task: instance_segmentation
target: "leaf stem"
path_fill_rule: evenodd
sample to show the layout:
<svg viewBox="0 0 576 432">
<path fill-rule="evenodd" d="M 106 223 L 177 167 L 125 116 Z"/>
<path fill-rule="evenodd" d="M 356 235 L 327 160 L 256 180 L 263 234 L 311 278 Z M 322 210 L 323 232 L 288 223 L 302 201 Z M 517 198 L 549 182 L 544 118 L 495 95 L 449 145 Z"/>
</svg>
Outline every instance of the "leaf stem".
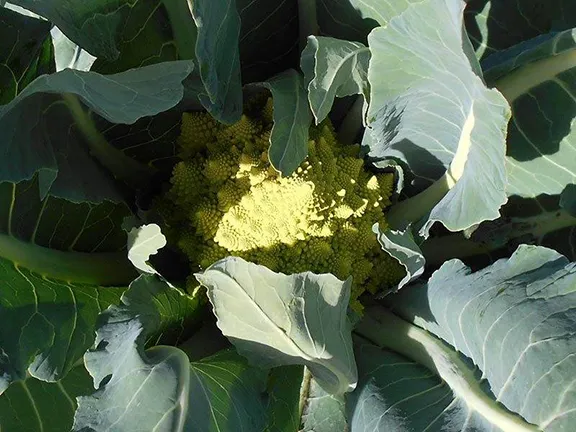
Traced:
<svg viewBox="0 0 576 432">
<path fill-rule="evenodd" d="M 174 34 L 174 38 L 178 51 L 178 58 L 183 59 L 192 60 L 196 58 L 195 49 L 197 38 L 197 29 L 192 12 L 192 0 L 162 0 L 165 9 Z"/>
<path fill-rule="evenodd" d="M 319 31 L 319 28 L 317 20 L 316 0 L 298 0 L 299 35 L 299 44 L 300 52 L 302 52 L 306 46 L 308 36 L 313 35 L 317 35 Z"/>
<path fill-rule="evenodd" d="M 400 318 L 383 307 L 378 306 L 368 309 L 363 319 L 357 326 L 355 331 L 378 346 L 392 350 L 409 358 L 423 365 L 438 375 L 452 390 L 457 398 L 461 398 L 469 407 L 487 420 L 490 424 L 494 425 L 507 432 L 534 432 L 539 430 L 536 426 L 527 422 L 520 416 L 509 411 L 490 397 L 482 389 L 479 381 L 475 376 L 474 370 L 469 367 L 455 350 L 438 338 L 429 332 Z"/>
<path fill-rule="evenodd" d="M 96 127 L 94 123 L 75 94 L 65 93 L 62 96 L 74 119 L 78 128 L 85 138 L 91 154 L 117 179 L 122 181 L 136 189 L 142 189 L 150 183 L 154 170 L 153 168 L 136 161 L 111 145 Z"/>
<path fill-rule="evenodd" d="M 128 260 L 125 252 L 91 253 L 62 251 L 43 247 L 35 244 L 25 242 L 13 237 L 0 233 L 0 257 L 10 261 L 17 267 L 23 267 L 43 277 L 60 280 L 65 282 L 107 286 L 119 285 L 120 286 L 127 285 L 137 276 L 137 272 Z"/>
<path fill-rule="evenodd" d="M 386 219 L 389 225 L 392 229 L 404 231 L 407 226 L 425 217 L 446 194 L 450 189 L 450 183 L 447 178 L 448 171 L 446 174 L 436 181 L 428 188 L 416 195 L 393 205 L 387 214 Z"/>
</svg>

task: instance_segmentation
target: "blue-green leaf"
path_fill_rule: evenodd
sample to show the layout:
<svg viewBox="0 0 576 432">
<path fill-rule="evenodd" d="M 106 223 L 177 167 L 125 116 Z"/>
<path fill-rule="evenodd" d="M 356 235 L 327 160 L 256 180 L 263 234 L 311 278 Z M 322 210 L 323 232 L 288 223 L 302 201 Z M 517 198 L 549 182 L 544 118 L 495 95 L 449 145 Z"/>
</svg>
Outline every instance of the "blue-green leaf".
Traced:
<svg viewBox="0 0 576 432">
<path fill-rule="evenodd" d="M 487 81 L 497 87 L 512 105 L 512 117 L 508 130 L 507 152 L 508 194 L 532 198 L 541 194 L 557 195 L 561 193 L 568 183 L 576 183 L 576 133 L 573 126 L 576 115 L 576 88 L 574 84 L 576 76 L 576 62 L 573 55 L 576 50 L 576 30 L 570 30 L 540 38 L 499 53 L 489 58 L 485 64 Z"/>
<path fill-rule="evenodd" d="M 264 402 L 260 393 L 265 386 L 266 371 L 249 366 L 244 359 L 234 352 L 226 352 L 192 363 L 184 352 L 173 346 L 154 346 L 144 351 L 146 340 L 155 341 L 162 335 L 160 341 L 170 333 L 176 332 L 177 336 L 188 329 L 199 316 L 201 301 L 199 297 L 190 297 L 152 275 L 142 275 L 125 291 L 120 307 L 111 307 L 102 314 L 94 349 L 85 354 L 85 364 L 93 378 L 97 391 L 92 395 L 79 397 L 73 430 L 121 431 L 142 429 L 171 432 L 233 430 L 261 430 L 264 420 Z M 173 345 L 178 343 L 179 338 L 170 340 Z"/>
<path fill-rule="evenodd" d="M 379 166 L 386 166 L 390 159 L 403 161 L 415 177 L 405 192 L 411 195 L 436 181 L 424 197 L 414 197 L 409 213 L 405 207 L 396 206 L 398 220 L 415 221 L 422 218 L 423 224 L 419 234 L 426 237 L 432 224 L 438 220 L 451 231 L 459 231 L 499 216 L 499 209 L 506 201 L 506 175 L 504 163 L 506 125 L 509 118 L 509 108 L 503 96 L 496 90 L 489 90 L 476 73 L 463 49 L 462 18 L 464 3 L 459 0 L 426 0 L 409 7 L 383 27 L 373 30 L 369 37 L 369 44 L 372 55 L 369 68 L 370 96 L 367 120 L 372 141 L 368 155 Z"/>
<path fill-rule="evenodd" d="M 271 91 L 273 98 L 273 106 L 274 110 L 273 117 L 274 122 L 270 139 L 269 158 L 272 166 L 286 176 L 291 175 L 304 160 L 308 153 L 308 133 L 313 118 L 309 108 L 306 91 L 304 87 L 302 76 L 294 70 L 290 69 L 264 82 L 252 86 L 263 86 Z"/>
<path fill-rule="evenodd" d="M 193 0 L 192 5 L 192 12 L 198 31 L 196 43 L 196 55 L 201 77 L 207 94 L 201 94 L 200 99 L 209 112 L 217 119 L 228 124 L 238 121 L 242 113 L 242 86 L 240 72 L 239 37 L 240 29 L 240 19 L 234 0 L 223 0 L 219 1 L 205 0 Z"/>
<path fill-rule="evenodd" d="M 366 99 L 369 94 L 367 78 L 368 65 L 370 58 L 370 51 L 366 46 L 360 43 L 341 40 L 325 37 L 310 36 L 301 58 L 301 68 L 304 73 L 308 92 L 308 99 L 317 125 L 328 116 L 335 98 L 358 94 L 363 94 Z"/>
<path fill-rule="evenodd" d="M 330 274 L 318 275 L 308 272 L 288 276 L 249 262 L 237 257 L 229 257 L 215 263 L 196 277 L 207 289 L 219 327 L 241 353 L 254 364 L 264 367 L 299 364 L 306 365 L 320 385 L 329 392 L 339 394 L 350 391 L 355 387 L 356 371 L 351 345 L 351 326 L 347 316 L 351 279 L 343 282 Z"/>
<path fill-rule="evenodd" d="M 398 282 L 395 288 L 397 290 L 421 276 L 424 271 L 426 261 L 419 247 L 415 242 L 411 227 L 403 231 L 399 231 L 391 229 L 381 230 L 378 224 L 374 225 L 373 230 L 377 237 L 383 251 L 397 260 L 405 269 L 406 273 L 402 280 Z"/>
<path fill-rule="evenodd" d="M 460 430 L 465 427 L 481 431 L 499 429 L 505 431 L 564 431 L 576 422 L 576 394 L 573 390 L 573 378 L 576 372 L 576 338 L 573 330 L 576 317 L 576 265 L 551 249 L 523 245 L 510 257 L 474 273 L 457 259 L 445 263 L 426 284 L 410 287 L 386 298 L 386 303 L 396 315 L 382 308 L 372 309 L 356 329 L 361 335 L 385 348 L 406 356 L 408 360 L 370 348 L 359 358 L 361 379 L 356 395 L 356 403 L 351 405 L 353 430 L 356 417 L 360 430 L 369 430 L 366 425 L 402 431 L 422 430 L 426 426 L 431 432 Z"/>
</svg>

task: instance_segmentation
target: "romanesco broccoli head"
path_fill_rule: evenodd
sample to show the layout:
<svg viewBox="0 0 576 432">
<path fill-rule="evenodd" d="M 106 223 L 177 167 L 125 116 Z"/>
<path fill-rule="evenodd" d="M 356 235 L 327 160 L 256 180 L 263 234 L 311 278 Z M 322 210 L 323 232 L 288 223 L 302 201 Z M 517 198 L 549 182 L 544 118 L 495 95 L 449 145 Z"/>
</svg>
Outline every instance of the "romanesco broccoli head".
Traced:
<svg viewBox="0 0 576 432">
<path fill-rule="evenodd" d="M 306 271 L 321 273 L 331 272 L 342 280 L 353 276 L 353 301 L 366 289 L 372 292 L 395 283 L 403 276 L 403 269 L 397 262 L 382 251 L 372 230 L 374 222 L 386 227 L 383 210 L 388 205 L 393 186 L 393 174 L 374 174 L 365 169 L 363 160 L 359 156 L 359 147 L 343 145 L 338 142 L 331 124 L 327 122 L 310 129 L 309 156 L 291 176 L 283 177 L 267 161 L 271 123 L 271 101 L 269 99 L 257 118 L 245 116 L 232 126 L 219 125 L 206 113 L 184 113 L 179 141 L 181 161 L 174 168 L 168 197 L 179 218 L 173 218 L 180 248 L 189 258 L 194 270 L 205 268 L 219 259 L 234 255 L 287 274 Z"/>
</svg>

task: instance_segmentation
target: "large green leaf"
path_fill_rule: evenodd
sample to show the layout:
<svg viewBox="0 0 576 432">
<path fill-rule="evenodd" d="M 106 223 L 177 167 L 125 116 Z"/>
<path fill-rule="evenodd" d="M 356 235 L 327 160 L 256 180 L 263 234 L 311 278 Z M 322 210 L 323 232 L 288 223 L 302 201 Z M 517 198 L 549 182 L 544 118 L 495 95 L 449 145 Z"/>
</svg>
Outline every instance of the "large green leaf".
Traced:
<svg viewBox="0 0 576 432">
<path fill-rule="evenodd" d="M 0 317 L 3 324 L 0 330 L 0 342 L 4 356 L 0 362 L 2 391 L 12 382 L 22 380 L 30 375 L 44 381 L 54 381 L 64 378 L 92 344 L 97 316 L 107 306 L 118 301 L 124 285 L 130 282 L 136 273 L 126 258 L 125 248 L 126 238 L 120 227 L 123 218 L 130 212 L 122 205 L 106 202 L 100 204 L 71 202 L 49 196 L 41 201 L 37 176 L 33 180 L 16 184 L 5 182 L 0 183 Z M 108 285 L 120 285 L 118 289 Z"/>
<path fill-rule="evenodd" d="M 351 279 L 343 282 L 330 274 L 317 275 L 308 272 L 288 276 L 235 257 L 229 257 L 215 263 L 202 273 L 196 275 L 197 280 L 208 289 L 208 294 L 218 321 L 218 326 L 240 352 L 255 364 L 264 367 L 298 364 L 306 365 L 321 386 L 331 393 L 342 393 L 353 390 L 356 380 L 356 371 L 351 344 L 351 325 L 346 314 L 349 300 Z"/>
<path fill-rule="evenodd" d="M 24 379 L 27 374 L 45 381 L 55 381 L 64 377 L 76 362 L 92 344 L 96 319 L 99 313 L 110 304 L 118 301 L 122 289 L 67 282 L 53 278 L 49 271 L 55 266 L 54 272 L 65 270 L 79 261 L 86 267 L 93 266 L 96 271 L 105 271 L 98 259 L 72 253 L 59 252 L 17 242 L 17 240 L 3 236 L 1 241 L 3 253 L 0 259 L 0 271 L 1 277 L 0 318 L 3 324 L 0 330 L 0 343 L 2 347 L 3 355 L 0 361 L 0 390 L 4 391 L 11 382 Z M 13 260 L 23 254 L 37 266 L 32 272 Z M 38 264 L 46 264 L 46 273 L 41 273 Z"/>
<path fill-rule="evenodd" d="M 182 82 L 190 72 L 192 66 L 190 62 L 184 61 L 154 65 L 110 76 L 104 76 L 91 72 L 68 70 L 40 77 L 31 84 L 10 103 L 0 107 L 0 130 L 4 137 L 0 146 L 4 156 L 0 162 L 0 179 L 15 182 L 30 178 L 39 171 L 40 193 L 43 198 L 47 193 L 76 201 L 88 200 L 98 202 L 104 199 L 120 200 L 110 176 L 91 158 L 90 153 L 101 154 L 100 162 L 109 162 L 113 165 L 123 164 L 113 173 L 120 175 L 129 169 L 128 161 L 121 160 L 112 147 L 100 141 L 100 132 L 91 130 L 92 124 L 80 104 L 66 104 L 56 94 L 76 94 L 89 108 L 109 121 L 117 123 L 132 123 L 143 117 L 157 114 L 173 107 L 179 102 L 183 94 Z M 84 143 L 75 128 L 70 109 L 74 110 L 74 118 L 88 137 Z"/>
<path fill-rule="evenodd" d="M 466 426 L 476 430 L 563 431 L 570 428 L 576 420 L 576 394 L 573 389 L 573 379 L 576 372 L 576 338 L 574 334 L 574 322 L 576 318 L 576 265 L 551 249 L 532 246 L 520 246 L 510 259 L 500 261 L 474 274 L 458 260 L 446 262 L 425 285 L 415 286 L 387 298 L 387 303 L 400 318 L 381 308 L 372 310 L 358 328 L 359 333 L 383 347 L 409 357 L 412 362 L 384 353 L 379 354 L 371 347 L 361 362 L 362 380 L 356 393 L 357 399 L 351 410 L 359 425 L 369 424 L 401 431 L 413 431 L 428 427 L 431 432 L 458 430 Z"/>
<path fill-rule="evenodd" d="M 377 166 L 386 166 L 390 159 L 402 161 L 414 175 L 414 180 L 406 192 L 413 193 L 437 180 L 424 197 L 415 197 L 410 204 L 396 205 L 395 221 L 403 223 L 424 219 L 420 234 L 426 236 L 432 224 L 438 220 L 452 232 L 465 229 L 483 221 L 497 218 L 499 207 L 508 200 L 505 193 L 506 177 L 504 162 L 506 124 L 509 117 L 509 108 L 501 94 L 495 90 L 489 90 L 475 72 L 463 48 L 462 21 L 463 3 L 459 0 L 426 0 L 409 7 L 383 27 L 373 30 L 368 39 L 372 55 L 368 73 L 370 85 L 370 103 L 367 114 L 368 132 L 371 139 L 368 156 L 374 160 Z"/>
<path fill-rule="evenodd" d="M 171 171 L 178 158 L 177 138 L 180 133 L 180 127 L 182 115 L 179 107 L 153 116 L 144 117 L 132 124 L 121 124 L 108 122 L 101 117 L 94 118 L 97 129 L 101 131 L 106 140 L 113 146 L 129 157 L 144 164 L 152 166 L 157 170 L 165 174 Z"/>
<path fill-rule="evenodd" d="M 466 14 L 466 25 L 470 38 L 474 45 L 478 57 L 483 59 L 495 52 L 509 48 L 517 44 L 535 37 L 553 31 L 562 31 L 576 26 L 576 6 L 572 0 L 523 0 L 519 2 L 515 2 L 504 0 L 468 0 Z"/>
<path fill-rule="evenodd" d="M 272 93 L 274 110 L 273 117 L 274 122 L 270 138 L 269 158 L 272 166 L 286 176 L 291 175 L 305 159 L 308 153 L 308 133 L 312 120 L 302 76 L 292 68 L 271 78 L 265 82 L 258 83 L 250 85 L 254 87 L 261 86 L 267 88 Z"/>
<path fill-rule="evenodd" d="M 194 408 L 190 414 L 190 421 L 185 430 L 204 431 L 234 431 L 238 430 L 255 431 L 263 430 L 266 418 L 262 393 L 265 386 L 266 373 L 262 370 L 249 365 L 245 359 L 233 351 L 229 350 L 214 355 L 198 362 L 191 363 L 190 404 Z M 211 419 L 206 416 L 207 412 L 211 412 Z"/>
<path fill-rule="evenodd" d="M 152 275 L 143 275 L 137 279 L 123 296 L 121 306 L 109 308 L 102 316 L 101 324 L 97 332 L 96 347 L 85 355 L 85 362 L 98 390 L 92 395 L 79 398 L 79 404 L 74 423 L 74 430 L 137 430 L 142 429 L 172 432 L 194 430 L 202 431 L 223 430 L 260 430 L 264 420 L 264 405 L 260 393 L 263 389 L 266 372 L 249 366 L 244 359 L 232 352 L 219 354 L 191 364 L 184 352 L 172 346 L 154 346 L 144 352 L 145 340 L 156 339 L 153 333 L 178 331 L 189 326 L 189 321 L 198 318 L 199 298 L 189 297 Z"/>
<path fill-rule="evenodd" d="M 513 115 L 508 128 L 507 154 L 508 194 L 526 197 L 533 197 L 543 194 L 556 195 L 561 193 L 568 183 L 576 183 L 576 133 L 573 129 L 576 112 L 576 59 L 576 30 L 569 30 L 520 45 L 492 56 L 486 63 L 486 79 L 500 90 L 512 106 Z"/>
<path fill-rule="evenodd" d="M 148 64 L 177 59 L 177 52 L 161 0 L 139 0 L 135 1 L 123 0 L 100 0 L 87 2 L 80 0 L 59 0 L 49 1 L 27 0 L 14 0 L 13 3 L 32 11 L 48 19 L 61 29 L 68 38 L 91 54 L 99 58 L 95 67 L 99 70 L 109 72 L 117 72 Z"/>
<path fill-rule="evenodd" d="M 304 73 L 308 92 L 308 99 L 317 124 L 324 120 L 328 115 L 332 107 L 335 97 L 342 97 L 361 93 L 368 100 L 368 85 L 367 76 L 370 52 L 364 44 L 331 38 L 310 36 L 306 47 L 302 53 L 301 62 L 301 68 Z"/>
<path fill-rule="evenodd" d="M 304 372 L 304 367 L 299 365 L 275 367 L 270 373 L 268 391 L 269 395 L 267 408 L 268 420 L 266 428 L 266 432 L 291 432 L 299 429 L 301 421 L 300 416 L 300 399 L 302 383 L 306 376 Z"/>
<path fill-rule="evenodd" d="M 271 1 L 267 0 L 235 0 L 241 22 L 241 26 L 239 44 L 243 83 L 263 81 L 287 69 L 296 67 L 298 63 L 299 52 L 298 45 L 298 0 Z"/>
<path fill-rule="evenodd" d="M 411 4 L 420 2 L 417 0 L 319 0 L 317 3 L 317 13 L 320 30 L 322 34 L 342 39 L 366 43 L 368 34 L 376 27 L 381 26 L 386 26 L 390 19 L 400 14 Z"/>
<path fill-rule="evenodd" d="M 200 94 L 200 100 L 213 116 L 226 123 L 233 123 L 240 119 L 242 112 L 242 88 L 240 72 L 239 36 L 240 30 L 240 19 L 234 0 L 222 0 L 217 2 L 210 0 L 194 0 L 192 4 L 192 12 L 198 31 L 196 43 L 196 55 L 201 77 L 207 94 Z"/>
<path fill-rule="evenodd" d="M 74 413 L 77 406 L 76 397 L 90 393 L 92 389 L 92 383 L 89 375 L 83 365 L 79 364 L 72 369 L 64 378 L 56 383 L 48 383 L 29 377 L 9 387 L 0 398 L 0 428 L 7 431 L 30 432 L 55 432 L 70 431 L 73 424 Z"/>
<path fill-rule="evenodd" d="M 5 104 L 10 101 L 38 76 L 47 73 L 54 72 L 53 50 L 50 35 L 50 26 L 48 22 L 25 16 L 11 10 L 0 7 L 0 57 L 2 61 L 0 68 L 0 104 Z"/>
</svg>

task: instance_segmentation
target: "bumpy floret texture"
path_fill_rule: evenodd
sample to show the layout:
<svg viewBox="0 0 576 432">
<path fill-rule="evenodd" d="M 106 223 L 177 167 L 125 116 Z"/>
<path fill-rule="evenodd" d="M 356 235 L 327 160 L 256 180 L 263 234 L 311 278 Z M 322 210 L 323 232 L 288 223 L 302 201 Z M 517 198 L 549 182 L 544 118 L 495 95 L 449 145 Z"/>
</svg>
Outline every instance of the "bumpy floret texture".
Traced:
<svg viewBox="0 0 576 432">
<path fill-rule="evenodd" d="M 377 222 L 385 228 L 384 208 L 390 204 L 393 182 L 392 174 L 374 174 L 365 169 L 358 147 L 339 144 L 331 125 L 327 123 L 311 128 L 308 157 L 291 176 L 282 176 L 271 167 L 268 157 L 272 104 L 269 99 L 257 118 L 243 116 L 239 122 L 230 126 L 218 125 L 207 113 L 184 114 L 181 135 L 179 139 L 181 161 L 174 168 L 168 198 L 177 209 L 175 213 L 188 215 L 183 222 L 179 219 L 179 246 L 188 256 L 195 270 L 205 268 L 221 258 L 234 255 L 287 274 L 306 271 L 321 273 L 331 272 L 342 280 L 353 276 L 353 301 L 366 289 L 372 292 L 396 283 L 403 275 L 402 267 L 381 250 L 371 227 Z"/>
</svg>

